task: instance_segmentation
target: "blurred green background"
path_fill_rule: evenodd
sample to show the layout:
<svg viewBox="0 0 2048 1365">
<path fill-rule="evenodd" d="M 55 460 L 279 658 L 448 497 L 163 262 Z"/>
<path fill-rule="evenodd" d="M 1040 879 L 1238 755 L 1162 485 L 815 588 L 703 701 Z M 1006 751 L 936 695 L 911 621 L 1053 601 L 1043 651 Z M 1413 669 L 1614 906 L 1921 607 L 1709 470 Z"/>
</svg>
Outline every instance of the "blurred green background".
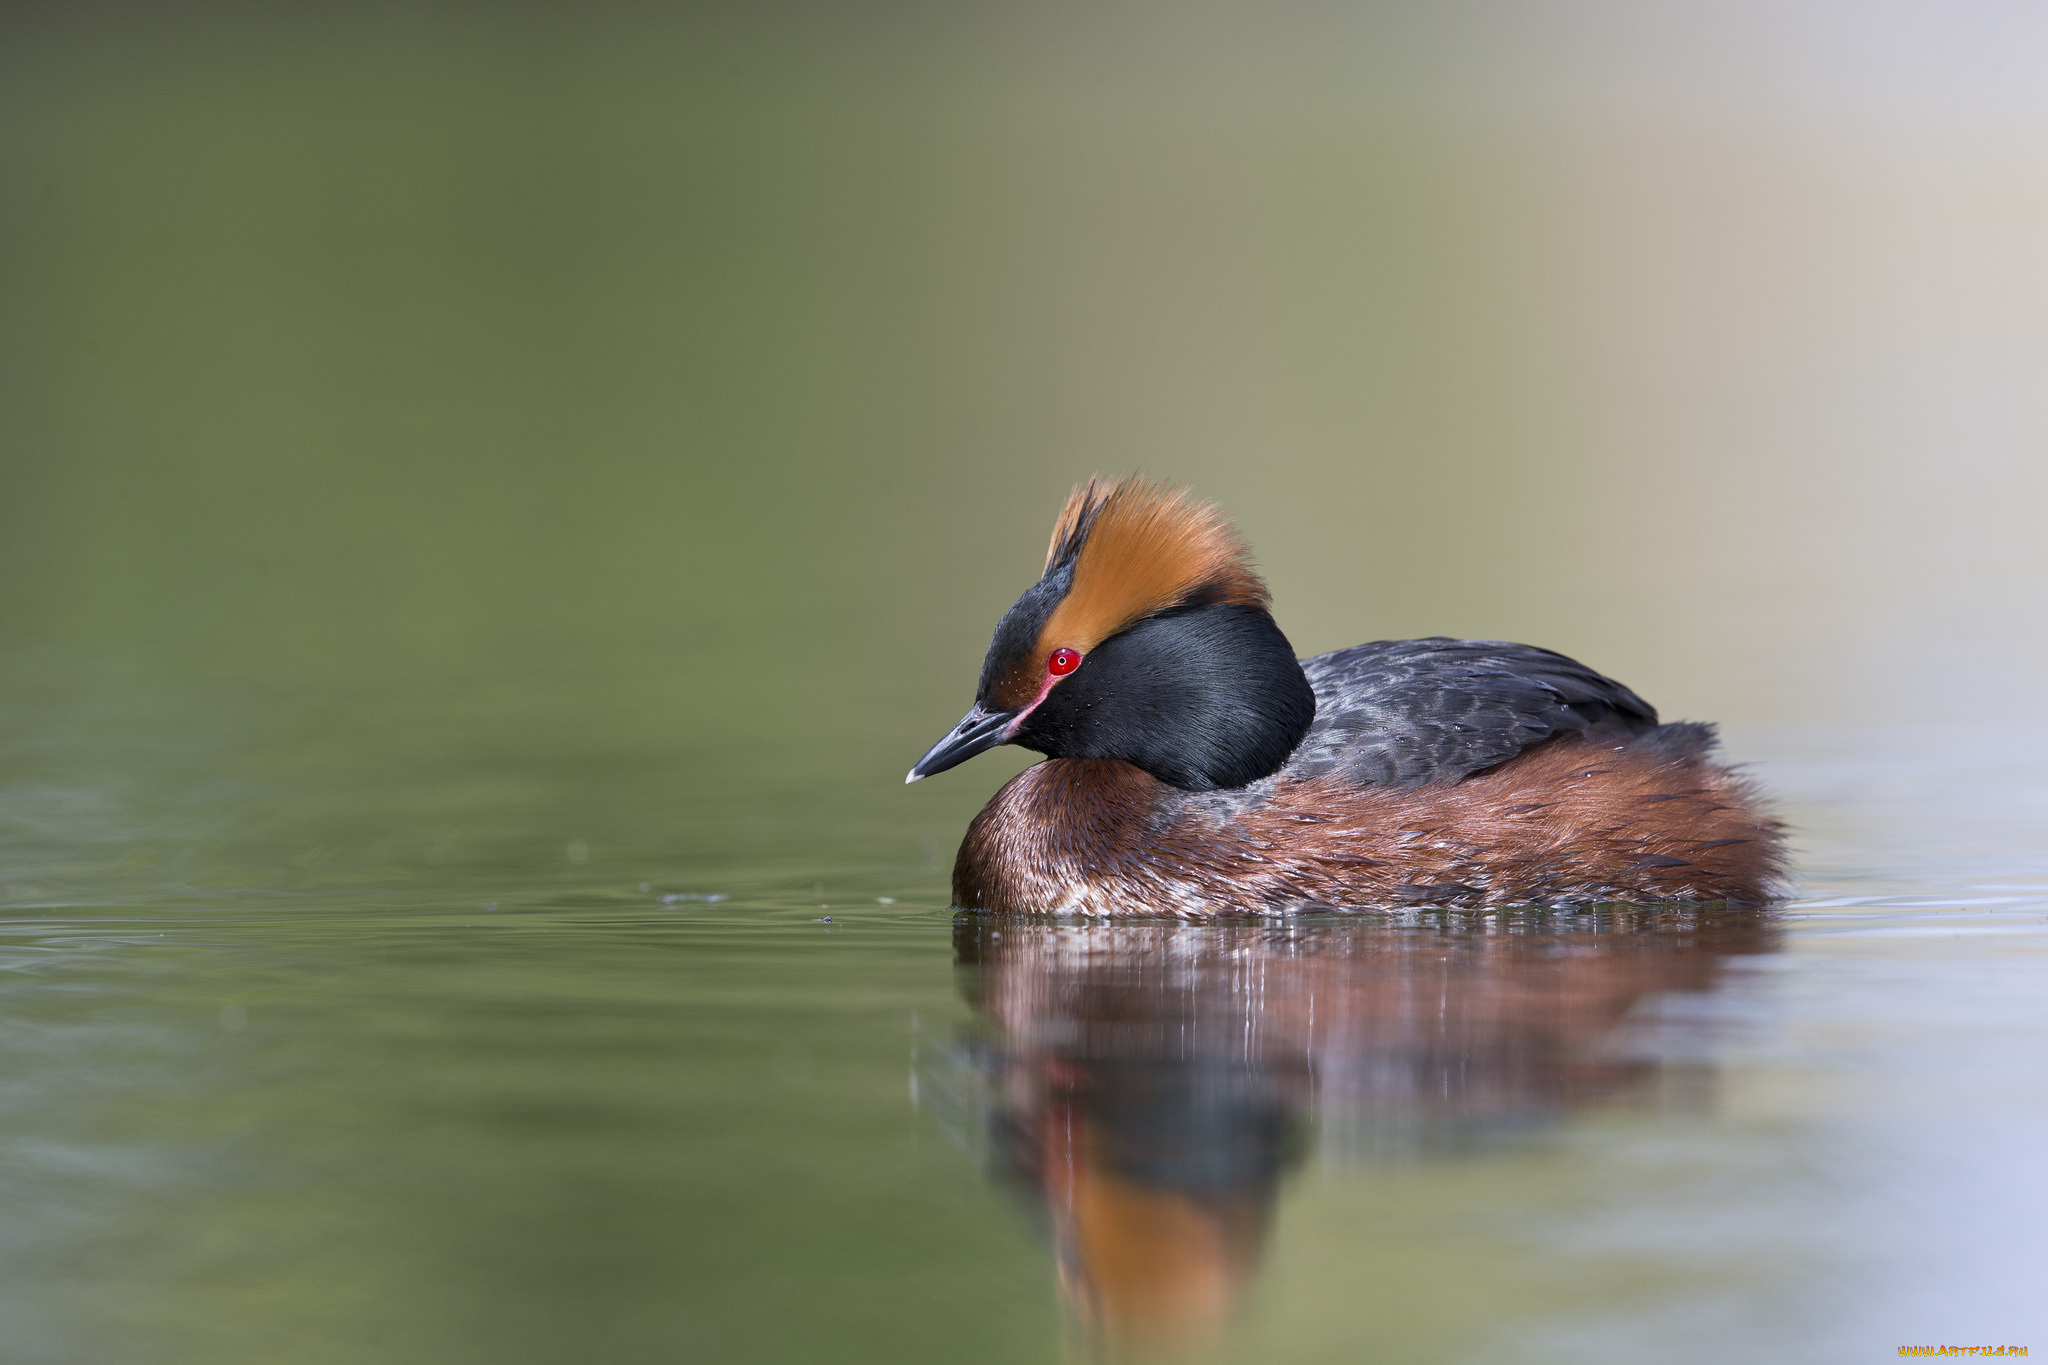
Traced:
<svg viewBox="0 0 2048 1365">
<path fill-rule="evenodd" d="M 1584 656 L 1677 713 L 1750 722 L 1860 718 L 2031 683 L 2041 596 L 2048 311 L 2048 100 L 2013 73 L 2015 36 L 1965 13 L 1927 23 L 1941 50 L 1896 16 L 1673 9 L 1621 23 L 1596 8 L 1047 7 L 476 10 L 365 6 L 11 10 L 0 54 L 1 629 L 8 647 L 290 689 L 545 674 L 618 714 L 622 735 L 837 748 L 886 777 L 960 708 L 993 617 L 1032 576 L 1058 498 L 1089 471 L 1139 468 L 1193 484 L 1238 517 L 1271 576 L 1283 623 L 1303 651 L 1438 631 L 1531 639 Z"/>
<path fill-rule="evenodd" d="M 1300 652 L 1417 633 L 1510 637 L 1571 652 L 1680 717 L 1723 720 L 1735 758 L 1770 760 L 1818 742 L 1879 750 L 1905 726 L 2026 714 L 2038 696 L 2048 589 L 2048 21 L 1997 5 L 1049 5 L 1022 6 L 8 6 L 0 24 L 0 869 L 14 982 L 6 1324 L 24 1360 L 809 1358 L 853 1328 L 870 1359 L 1042 1358 L 1057 1336 L 1048 1265 L 1004 1200 L 919 1142 L 901 1087 L 909 1017 L 956 1021 L 943 872 L 963 823 L 1024 755 L 1006 751 L 906 791 L 903 771 L 965 709 L 993 621 L 1036 573 L 1060 498 L 1090 472 L 1138 470 L 1191 484 L 1240 521 Z M 1532 1313 L 1569 1278 L 1442 1231 L 1463 1168 L 1341 1196 L 1316 1186 L 1279 1260 L 1391 1277 L 1362 1328 L 1340 1284 L 1288 1319 L 1289 1357 L 1453 1358 L 1505 1322 L 1413 1296 L 1430 1265 Z M 873 937 L 855 954 L 792 937 L 828 905 L 859 902 Z M 1592 1176 L 1531 1161 L 1493 1174 L 1540 1211 Z M 648 896 L 731 893 L 676 930 Z M 466 934 L 484 904 L 521 917 L 485 950 Z M 1439 1260 L 1409 1256 L 1408 1224 L 1443 1234 Z M 1584 1292 L 1626 1306 L 1636 1280 Z"/>
</svg>

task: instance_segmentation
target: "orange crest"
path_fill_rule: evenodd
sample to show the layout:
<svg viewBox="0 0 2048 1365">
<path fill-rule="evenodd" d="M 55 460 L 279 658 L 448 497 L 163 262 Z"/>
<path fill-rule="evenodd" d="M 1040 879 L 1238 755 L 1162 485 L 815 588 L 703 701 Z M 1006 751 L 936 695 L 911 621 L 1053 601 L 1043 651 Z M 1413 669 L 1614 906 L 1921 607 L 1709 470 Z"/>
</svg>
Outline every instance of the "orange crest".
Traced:
<svg viewBox="0 0 2048 1365">
<path fill-rule="evenodd" d="M 1070 496 L 1057 522 L 1048 554 L 1047 571 L 1070 561 L 1073 565 L 1072 585 L 1040 635 L 1041 653 L 1058 646 L 1086 651 L 1145 616 L 1196 603 L 1231 603 L 1266 609 L 1271 601 L 1265 586 L 1250 565 L 1249 553 L 1214 504 L 1194 500 L 1187 491 L 1134 477 L 1119 480 L 1091 479 Z"/>
</svg>

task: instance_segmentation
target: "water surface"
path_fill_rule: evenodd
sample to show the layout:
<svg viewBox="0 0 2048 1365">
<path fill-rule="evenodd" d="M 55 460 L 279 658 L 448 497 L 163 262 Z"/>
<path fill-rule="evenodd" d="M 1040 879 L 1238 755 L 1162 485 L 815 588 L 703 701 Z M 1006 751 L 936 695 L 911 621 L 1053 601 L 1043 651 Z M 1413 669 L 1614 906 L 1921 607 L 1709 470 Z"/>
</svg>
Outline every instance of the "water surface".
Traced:
<svg viewBox="0 0 2048 1365">
<path fill-rule="evenodd" d="M 1054 1358 L 1098 1338 L 1260 1359 L 1724 1359 L 1729 1351 L 1847 1360 L 1935 1338 L 2022 1342 L 2037 1328 L 2047 1186 L 2034 1155 L 2048 1110 L 2048 868 L 2031 839 L 2048 809 L 2038 756 L 1954 732 L 1910 735 L 1883 758 L 1792 735 L 1766 767 L 1803 837 L 1804 894 L 1783 909 L 1373 914 L 1191 926 L 985 919 L 948 910 L 941 856 L 884 786 L 771 857 L 791 795 L 696 754 L 684 784 L 657 758 L 571 753 L 523 771 L 475 748 L 306 763 L 297 780 L 236 753 L 236 724 L 162 705 L 142 718 L 44 716 L 14 732 L 0 814 L 5 843 L 6 1333 L 16 1360 L 393 1360 Z M 126 763 L 93 757 L 111 731 Z"/>
<path fill-rule="evenodd" d="M 1862 1361 L 1914 1344 L 2048 1346 L 2039 1283 L 2048 1260 L 2048 737 L 2036 723 L 2046 620 L 2048 115 L 2033 21 L 1962 8 L 1662 11 L 1167 7 L 766 8 L 751 20 L 622 8 L 255 10 L 104 5 L 0 13 L 0 1357 L 33 1365 L 117 1362 L 1048 1361 L 1126 1347 L 1253 1361 Z M 1794 828 L 1797 898 L 1768 911 L 1364 915 L 1198 926 L 958 920 L 945 875 L 965 821 L 1025 756 L 1005 751 L 906 789 L 903 771 L 965 709 L 989 628 L 1035 573 L 1059 499 L 1089 472 L 1136 469 L 1192 483 L 1240 521 L 1298 650 L 1433 633 L 1533 641 L 1622 679 L 1676 719 L 1714 719 Z"/>
</svg>

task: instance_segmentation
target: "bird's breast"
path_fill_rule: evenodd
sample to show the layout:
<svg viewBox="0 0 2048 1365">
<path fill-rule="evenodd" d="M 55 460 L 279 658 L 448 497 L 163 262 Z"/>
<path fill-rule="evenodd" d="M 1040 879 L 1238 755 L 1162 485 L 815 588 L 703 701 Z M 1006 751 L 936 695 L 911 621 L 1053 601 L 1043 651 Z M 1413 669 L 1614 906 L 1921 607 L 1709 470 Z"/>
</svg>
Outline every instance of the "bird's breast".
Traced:
<svg viewBox="0 0 2048 1365">
<path fill-rule="evenodd" d="M 1369 786 L 1335 774 L 1306 779 L 1281 775 L 1232 792 L 1186 793 L 1118 760 L 1047 760 L 1005 785 L 971 825 L 954 867 L 954 901 L 961 909 L 1192 918 L 1339 906 L 1761 900 L 1774 893 L 1782 835 L 1740 778 L 1720 766 L 1641 746 L 1606 746 L 1567 738 L 1537 747 L 1494 769 L 1465 779 L 1413 787 Z"/>
</svg>

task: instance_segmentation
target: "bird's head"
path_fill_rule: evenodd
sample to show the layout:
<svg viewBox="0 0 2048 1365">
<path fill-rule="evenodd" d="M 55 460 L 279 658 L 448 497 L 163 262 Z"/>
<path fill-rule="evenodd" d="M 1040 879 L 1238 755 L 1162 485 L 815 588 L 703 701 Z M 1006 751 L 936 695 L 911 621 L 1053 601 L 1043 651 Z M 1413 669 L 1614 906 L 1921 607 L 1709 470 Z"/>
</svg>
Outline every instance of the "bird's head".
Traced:
<svg viewBox="0 0 2048 1365">
<path fill-rule="evenodd" d="M 1269 614 L 1269 596 L 1241 543 L 1215 507 L 1177 489 L 1133 479 L 1089 481 L 1068 499 L 1054 530 L 1044 573 L 1002 617 L 985 660 L 973 709 L 911 769 L 907 782 L 944 771 L 993 746 L 1012 743 L 1054 757 L 1122 759 L 1177 787 L 1198 791 L 1241 786 L 1276 771 L 1310 727 L 1316 703 L 1291 647 Z"/>
</svg>

